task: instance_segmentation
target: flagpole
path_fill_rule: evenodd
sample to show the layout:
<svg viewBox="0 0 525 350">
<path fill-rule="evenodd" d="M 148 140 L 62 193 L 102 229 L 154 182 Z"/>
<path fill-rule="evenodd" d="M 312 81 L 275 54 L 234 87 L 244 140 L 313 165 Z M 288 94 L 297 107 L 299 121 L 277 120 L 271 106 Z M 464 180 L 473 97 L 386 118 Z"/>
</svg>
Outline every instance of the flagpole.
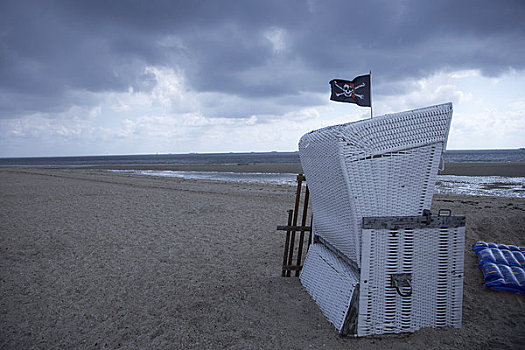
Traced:
<svg viewBox="0 0 525 350">
<path fill-rule="evenodd" d="M 369 71 L 370 77 L 370 106 L 371 110 L 370 108 L 370 117 L 372 120 L 373 116 L 372 99 L 372 92 L 371 85 L 372 75 L 371 70 Z"/>
</svg>

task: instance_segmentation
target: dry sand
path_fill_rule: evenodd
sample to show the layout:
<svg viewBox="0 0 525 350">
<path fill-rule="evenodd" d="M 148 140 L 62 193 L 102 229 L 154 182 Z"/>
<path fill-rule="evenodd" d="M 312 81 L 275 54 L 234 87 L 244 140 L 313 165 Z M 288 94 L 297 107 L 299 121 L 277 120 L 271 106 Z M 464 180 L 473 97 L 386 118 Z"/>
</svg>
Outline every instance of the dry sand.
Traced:
<svg viewBox="0 0 525 350">
<path fill-rule="evenodd" d="M 432 349 L 455 348 L 478 349 L 525 348 L 525 299 L 514 295 L 488 291 L 483 287 L 482 276 L 470 247 L 476 240 L 525 245 L 525 199 L 447 196 L 436 196 L 432 209 L 447 208 L 467 216 L 463 321 L 463 328 L 422 329 L 414 334 L 342 340 L 295 277 L 285 278 L 279 276 L 284 234 L 275 230 L 276 225 L 286 223 L 286 210 L 292 208 L 295 188 L 283 186 L 232 184 L 111 174 L 96 171 L 33 169 L 0 169 L 0 349 L 86 348 L 91 349 L 162 349 L 167 348 L 196 349 L 352 349 Z"/>
</svg>

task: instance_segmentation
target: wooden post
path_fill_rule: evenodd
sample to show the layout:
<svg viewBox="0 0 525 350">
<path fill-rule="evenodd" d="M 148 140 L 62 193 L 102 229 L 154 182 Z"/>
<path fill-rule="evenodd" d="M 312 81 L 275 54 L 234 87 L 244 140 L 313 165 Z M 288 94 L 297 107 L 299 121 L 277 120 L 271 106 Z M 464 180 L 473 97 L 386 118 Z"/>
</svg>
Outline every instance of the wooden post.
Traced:
<svg viewBox="0 0 525 350">
<path fill-rule="evenodd" d="M 295 206 L 294 205 L 293 221 L 292 225 L 295 226 L 297 225 L 298 213 L 301 191 L 302 182 L 304 177 L 302 173 L 297 176 L 297 183 L 298 181 L 297 188 Z M 290 246 L 288 260 L 288 265 L 292 266 L 293 259 L 293 255 L 295 240 L 295 235 L 296 231 L 292 229 L 291 233 L 290 242 Z M 287 273 L 287 277 L 290 277 L 292 271 L 288 270 Z"/>
<path fill-rule="evenodd" d="M 283 260 L 282 273 L 282 277 L 285 277 L 286 275 L 287 270 L 286 270 L 288 254 L 289 245 L 290 237 L 290 232 L 291 231 L 287 230 L 284 251 Z M 292 216 L 293 212 L 292 210 L 288 210 L 288 218 L 287 225 L 291 227 L 292 221 Z"/>
<path fill-rule="evenodd" d="M 305 195 L 304 200 L 302 217 L 301 226 L 305 226 L 306 224 L 309 196 L 309 190 L 307 184 L 305 187 Z M 305 231 L 303 230 L 301 231 L 300 232 L 300 237 L 298 247 L 297 263 L 296 264 L 297 266 L 301 266 L 302 253 L 304 241 L 304 237 Z M 296 277 L 298 277 L 300 272 L 299 270 L 296 270 L 296 274 L 295 272 Z"/>
</svg>

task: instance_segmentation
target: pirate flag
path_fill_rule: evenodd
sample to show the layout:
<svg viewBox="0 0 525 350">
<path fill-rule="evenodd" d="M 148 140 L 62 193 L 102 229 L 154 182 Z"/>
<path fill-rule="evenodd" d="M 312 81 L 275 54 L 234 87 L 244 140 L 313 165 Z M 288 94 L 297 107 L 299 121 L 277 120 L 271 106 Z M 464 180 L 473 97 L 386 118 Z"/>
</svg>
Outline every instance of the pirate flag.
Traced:
<svg viewBox="0 0 525 350">
<path fill-rule="evenodd" d="M 355 103 L 360 106 L 371 107 L 370 80 L 370 75 L 363 75 L 355 78 L 354 80 L 350 81 L 338 79 L 334 79 L 329 82 L 331 86 L 331 100 L 342 102 Z"/>
</svg>

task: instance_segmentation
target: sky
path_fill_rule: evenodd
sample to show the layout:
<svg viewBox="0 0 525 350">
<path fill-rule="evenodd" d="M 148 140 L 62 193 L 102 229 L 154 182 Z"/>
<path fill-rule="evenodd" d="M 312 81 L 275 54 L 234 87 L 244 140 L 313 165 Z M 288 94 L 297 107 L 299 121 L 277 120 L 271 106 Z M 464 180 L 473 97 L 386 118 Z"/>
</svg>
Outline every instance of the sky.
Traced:
<svg viewBox="0 0 525 350">
<path fill-rule="evenodd" d="M 190 1 L 2 0 L 0 4 L 0 157 L 9 157 L 274 151 L 296 151 L 300 135 L 321 127 L 370 118 L 370 108 L 331 101 L 329 81 L 334 78 L 349 79 L 372 72 L 372 103 L 374 116 L 453 101 L 454 111 L 447 149 L 492 149 L 525 147 L 525 1 L 400 0 L 378 1 L 324 0 Z"/>
</svg>

